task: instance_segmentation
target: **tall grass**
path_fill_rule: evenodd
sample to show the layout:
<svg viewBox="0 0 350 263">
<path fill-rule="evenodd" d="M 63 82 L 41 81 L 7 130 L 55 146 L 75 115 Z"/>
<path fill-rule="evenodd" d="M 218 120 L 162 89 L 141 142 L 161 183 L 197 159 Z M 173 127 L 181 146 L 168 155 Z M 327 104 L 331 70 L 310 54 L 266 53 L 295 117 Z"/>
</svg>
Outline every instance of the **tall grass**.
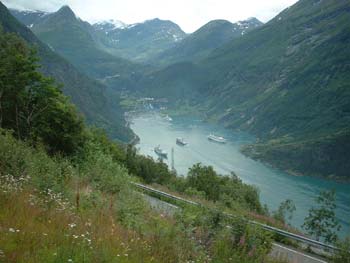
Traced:
<svg viewBox="0 0 350 263">
<path fill-rule="evenodd" d="M 135 192 L 128 182 L 132 179 L 127 170 L 122 166 L 96 142 L 87 147 L 78 162 L 59 157 L 50 157 L 39 147 L 35 149 L 23 142 L 17 141 L 7 132 L 0 132 L 0 262 L 153 262 L 236 262 L 232 259 L 238 259 L 242 262 L 270 262 L 267 257 L 272 239 L 265 233 L 236 222 L 228 222 L 217 213 L 200 209 L 184 208 L 176 217 L 169 217 L 152 210 L 140 193 Z M 238 243 L 243 239 L 248 241 L 243 244 Z"/>
</svg>

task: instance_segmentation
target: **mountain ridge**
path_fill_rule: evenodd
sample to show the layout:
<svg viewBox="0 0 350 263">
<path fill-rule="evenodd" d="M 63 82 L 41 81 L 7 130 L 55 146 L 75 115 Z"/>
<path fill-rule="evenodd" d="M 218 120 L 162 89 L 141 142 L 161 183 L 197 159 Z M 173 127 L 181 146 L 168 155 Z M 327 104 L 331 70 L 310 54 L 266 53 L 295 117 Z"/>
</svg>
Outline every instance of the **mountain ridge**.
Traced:
<svg viewBox="0 0 350 263">
<path fill-rule="evenodd" d="M 153 59 L 153 63 L 163 63 L 167 65 L 178 62 L 185 61 L 197 61 L 209 55 L 212 51 L 229 42 L 264 24 L 255 18 L 251 18 L 246 20 L 233 23 L 229 21 L 220 19 L 210 21 L 184 39 L 173 47 L 165 51 Z"/>
</svg>

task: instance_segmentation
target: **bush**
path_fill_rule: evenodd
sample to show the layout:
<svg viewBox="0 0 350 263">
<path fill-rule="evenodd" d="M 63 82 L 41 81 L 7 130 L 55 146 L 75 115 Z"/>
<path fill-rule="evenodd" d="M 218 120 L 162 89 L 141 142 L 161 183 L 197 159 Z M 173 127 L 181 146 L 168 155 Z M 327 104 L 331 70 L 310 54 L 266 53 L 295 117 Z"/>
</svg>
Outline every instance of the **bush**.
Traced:
<svg viewBox="0 0 350 263">
<path fill-rule="evenodd" d="M 28 139 L 36 143 L 42 142 L 47 151 L 52 154 L 59 153 L 66 155 L 71 155 L 77 151 L 82 145 L 84 140 L 83 132 L 84 128 L 83 122 L 75 108 L 62 93 L 59 87 L 55 84 L 53 80 L 45 77 L 38 71 L 37 58 L 34 51 L 28 48 L 23 40 L 13 34 L 6 34 L 0 29 L 0 104 L 0 128 L 11 129 L 16 137 L 23 140 Z"/>
</svg>

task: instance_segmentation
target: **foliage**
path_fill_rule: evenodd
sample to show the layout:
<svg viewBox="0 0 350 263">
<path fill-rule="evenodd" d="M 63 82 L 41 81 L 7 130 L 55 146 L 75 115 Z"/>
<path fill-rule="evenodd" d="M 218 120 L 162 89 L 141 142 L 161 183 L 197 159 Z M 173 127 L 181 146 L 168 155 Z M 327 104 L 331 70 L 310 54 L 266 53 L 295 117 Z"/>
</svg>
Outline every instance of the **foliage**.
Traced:
<svg viewBox="0 0 350 263">
<path fill-rule="evenodd" d="M 324 238 L 325 241 L 329 243 L 333 243 L 337 240 L 337 236 L 336 232 L 340 230 L 341 227 L 337 218 L 334 211 L 336 207 L 335 200 L 335 191 L 334 190 L 330 191 L 322 191 L 319 195 L 315 200 L 319 207 L 312 207 L 309 211 L 309 215 L 305 218 L 303 226 L 302 226 L 308 233 L 316 238 L 316 240 L 320 240 L 320 238 Z"/>
<path fill-rule="evenodd" d="M 178 216 L 178 221 L 153 212 L 139 193 L 135 192 L 128 183 L 131 179 L 127 172 L 118 162 L 113 160 L 113 153 L 103 140 L 104 136 L 98 133 L 91 132 L 82 152 L 73 161 L 63 158 L 48 156 L 43 148 L 32 148 L 28 143 L 17 140 L 9 132 L 3 131 L 0 135 L 0 223 L 0 257 L 20 262 L 82 261 L 89 262 L 99 261 L 114 262 L 185 262 L 193 260 L 204 263 L 209 257 L 223 263 L 225 259 L 218 246 L 226 246 L 223 238 L 226 221 L 220 212 L 198 209 L 187 209 Z M 251 249 L 256 245 L 260 247 L 259 234 L 244 228 Z M 267 251 L 254 250 L 253 256 L 246 256 L 250 259 L 264 258 Z M 247 249 L 233 248 L 241 257 L 248 251 L 248 244 Z M 270 242 L 268 238 L 264 246 Z"/>
<path fill-rule="evenodd" d="M 293 212 L 295 212 L 296 208 L 294 202 L 290 199 L 286 199 L 288 200 L 283 201 L 275 212 L 273 213 L 273 217 L 277 220 L 281 221 L 282 222 L 290 221 L 291 220 L 293 216 Z"/>
<path fill-rule="evenodd" d="M 59 55 L 55 53 L 55 50 L 42 42 L 34 35 L 30 29 L 19 22 L 13 17 L 4 5 L 0 2 L 0 26 L 3 27 L 5 32 L 13 33 L 25 40 L 28 45 L 33 46 L 38 50 L 39 62 L 41 66 L 40 71 L 46 75 L 55 78 L 56 81 L 64 85 L 62 89 L 65 95 L 69 96 L 73 102 L 84 116 L 89 125 L 94 125 L 104 128 L 110 137 L 126 142 L 132 139 L 133 135 L 131 129 L 125 126 L 125 121 L 123 118 L 123 112 L 119 104 L 119 95 L 114 92 L 110 92 L 105 86 L 82 73 L 66 60 Z"/>
<path fill-rule="evenodd" d="M 176 176 L 170 172 L 169 172 L 168 168 L 166 164 L 161 162 L 155 162 L 152 158 L 139 155 L 136 153 L 136 149 L 130 145 L 127 147 L 126 158 L 126 166 L 131 173 L 143 179 L 147 183 L 154 183 L 163 184 L 170 181 L 171 178 Z"/>
<path fill-rule="evenodd" d="M 0 32 L 0 76 L 1 80 L 0 85 L 0 127 L 14 130 L 14 134 L 21 139 L 30 139 L 34 141 L 42 141 L 47 148 L 48 152 L 53 153 L 72 154 L 81 146 L 83 135 L 83 123 L 72 104 L 69 103 L 66 97 L 62 95 L 58 87 L 54 84 L 53 80 L 46 78 L 37 71 L 36 57 L 32 50 L 28 49 L 23 41 L 11 34 L 5 34 Z"/>
<path fill-rule="evenodd" d="M 339 249 L 339 250 L 336 251 L 333 257 L 331 262 L 336 263 L 350 263 L 350 238 L 348 237 L 343 241 L 338 241 L 336 244 Z"/>
<path fill-rule="evenodd" d="M 188 175 L 186 179 L 186 187 L 192 188 L 205 193 L 207 199 L 209 200 L 222 202 L 226 206 L 232 208 L 234 205 L 234 203 L 239 203 L 243 207 L 260 212 L 263 210 L 260 203 L 257 189 L 251 186 L 242 183 L 242 181 L 233 173 L 229 176 L 218 175 L 211 166 L 203 166 L 200 164 L 196 164 L 191 168 L 189 170 Z"/>
<path fill-rule="evenodd" d="M 257 262 L 255 263 L 261 262 L 268 261 L 266 255 L 270 251 L 271 247 L 271 236 L 265 232 L 260 229 L 245 225 L 241 222 L 238 226 L 237 223 L 232 225 L 230 229 L 225 229 L 221 234 L 221 236 L 214 244 L 213 248 L 217 257 L 216 259 L 214 256 L 213 262 Z"/>
</svg>

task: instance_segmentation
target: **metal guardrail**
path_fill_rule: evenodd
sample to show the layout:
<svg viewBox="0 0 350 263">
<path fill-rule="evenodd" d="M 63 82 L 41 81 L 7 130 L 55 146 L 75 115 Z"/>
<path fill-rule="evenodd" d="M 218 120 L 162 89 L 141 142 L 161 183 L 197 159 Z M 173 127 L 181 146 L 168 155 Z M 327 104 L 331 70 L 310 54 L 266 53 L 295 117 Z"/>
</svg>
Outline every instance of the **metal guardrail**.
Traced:
<svg viewBox="0 0 350 263">
<path fill-rule="evenodd" d="M 319 241 L 296 234 L 287 231 L 274 227 L 252 220 L 244 219 L 245 220 L 249 223 L 255 225 L 256 225 L 266 230 L 289 238 L 294 240 L 312 245 L 315 245 L 324 249 L 328 249 L 333 251 L 337 251 L 340 249 L 334 246 L 330 245 L 329 245 Z M 137 183 L 132 182 L 133 185 L 139 188 L 168 198 L 171 199 L 188 204 L 195 206 L 203 207 L 203 205 L 199 203 L 179 197 L 175 196 L 159 190 L 154 189 L 150 187 Z M 236 218 L 238 217 L 236 216 L 231 214 L 225 213 L 224 214 L 229 217 Z"/>
</svg>

